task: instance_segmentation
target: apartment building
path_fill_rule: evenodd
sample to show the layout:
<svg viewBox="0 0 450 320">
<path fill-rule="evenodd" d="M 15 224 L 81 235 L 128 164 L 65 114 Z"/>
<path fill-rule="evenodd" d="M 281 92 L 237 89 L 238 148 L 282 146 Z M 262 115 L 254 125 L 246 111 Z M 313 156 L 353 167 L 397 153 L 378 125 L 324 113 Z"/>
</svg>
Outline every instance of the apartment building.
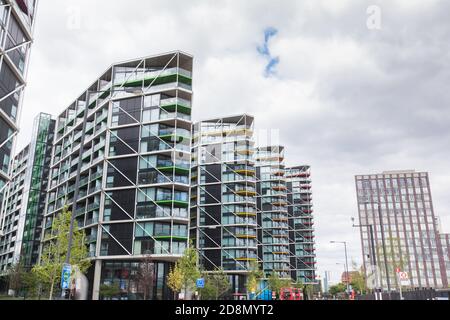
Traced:
<svg viewBox="0 0 450 320">
<path fill-rule="evenodd" d="M 262 269 L 266 278 L 276 272 L 280 278 L 291 279 L 291 272 L 290 259 L 293 254 L 291 254 L 289 244 L 289 219 L 287 186 L 287 182 L 285 176 L 284 151 L 284 147 L 281 146 L 257 147 L 257 175 L 258 179 L 257 188 L 258 226 L 258 238 L 260 243 L 258 250 L 259 257 L 262 262 Z"/>
<path fill-rule="evenodd" d="M 395 271 L 399 269 L 409 274 L 410 288 L 448 288 L 448 280 L 445 267 L 438 223 L 437 218 L 434 212 L 429 176 L 427 172 L 416 172 L 412 170 L 404 171 L 388 171 L 378 174 L 356 175 L 356 185 L 363 258 L 366 270 L 371 269 L 373 265 L 378 267 L 381 280 L 381 285 L 384 290 L 398 290 L 399 283 Z M 372 236 L 369 225 L 373 230 L 373 242 L 375 248 L 371 248 Z"/>
<path fill-rule="evenodd" d="M 258 261 L 257 250 L 257 234 L 256 181 L 254 133 L 254 117 L 245 114 L 236 116 L 206 120 L 196 123 L 193 130 L 192 163 L 190 233 L 191 239 L 199 250 L 200 254 L 200 264 L 205 270 L 213 272 L 221 267 L 230 276 L 233 294 L 236 298 L 246 295 L 246 276 Z"/>
<path fill-rule="evenodd" d="M 166 277 L 171 266 L 183 253 L 188 244 L 190 174 L 192 85 L 193 57 L 187 54 L 177 51 L 114 64 L 108 69 L 57 117 L 57 126 L 54 143 L 44 227 L 43 241 L 50 234 L 53 218 L 67 205 L 71 209 L 78 225 L 87 235 L 89 252 L 93 265 L 88 275 L 90 283 L 90 297 L 98 300 L 100 284 L 115 284 L 120 286 L 123 297 L 127 299 L 139 298 L 143 293 L 136 280 L 136 275 L 140 262 L 147 257 L 152 258 L 155 275 L 155 281 L 149 299 L 173 299 L 166 283 Z"/>
<path fill-rule="evenodd" d="M 6 185 L 11 179 L 11 168 L 12 158 L 14 151 L 15 139 L 19 129 L 19 121 L 24 89 L 26 85 L 26 79 L 30 48 L 33 40 L 33 33 L 35 18 L 35 13 L 37 4 L 37 0 L 0 0 L 0 213 L 3 200 L 3 195 L 7 187 Z"/>
<path fill-rule="evenodd" d="M 0 224 L 3 234 L 0 238 L 0 273 L 4 274 L 17 263 L 21 262 L 24 268 L 29 269 L 38 261 L 41 236 L 41 229 L 45 204 L 49 170 L 50 166 L 52 145 L 54 134 L 55 122 L 50 115 L 41 113 L 35 118 L 32 138 L 30 144 L 17 154 L 14 159 L 12 169 L 12 180 L 5 192 L 4 213 L 1 217 Z"/>
<path fill-rule="evenodd" d="M 306 165 L 301 166 L 287 167 L 285 173 L 288 197 L 290 250 L 293 254 L 291 258 L 292 278 L 304 284 L 317 284 L 318 282 L 316 277 L 317 267 L 315 239 L 314 216 L 312 193 L 311 166 Z"/>
</svg>

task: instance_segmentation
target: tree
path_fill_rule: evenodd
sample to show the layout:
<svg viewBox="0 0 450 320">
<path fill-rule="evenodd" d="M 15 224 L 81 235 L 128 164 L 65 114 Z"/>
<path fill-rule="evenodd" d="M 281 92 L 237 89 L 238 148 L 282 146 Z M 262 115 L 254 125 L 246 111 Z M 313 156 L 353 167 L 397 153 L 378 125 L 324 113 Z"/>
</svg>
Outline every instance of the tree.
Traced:
<svg viewBox="0 0 450 320">
<path fill-rule="evenodd" d="M 279 296 L 281 289 L 284 288 L 291 287 L 291 281 L 287 279 L 282 279 L 280 278 L 278 273 L 274 272 L 273 272 L 268 279 L 268 281 L 269 289 L 273 292 L 274 292 Z"/>
<path fill-rule="evenodd" d="M 264 275 L 262 270 L 260 270 L 260 267 L 257 261 L 252 261 L 250 264 L 249 273 L 247 279 L 246 287 L 249 294 L 250 293 L 256 293 L 257 289 L 258 289 L 258 285 L 260 281 L 263 277 Z"/>
<path fill-rule="evenodd" d="M 9 289 L 14 292 L 15 297 L 20 293 L 18 292 L 22 289 L 24 276 L 26 273 L 26 271 L 21 260 L 19 262 L 15 264 L 7 271 L 9 283 Z"/>
<path fill-rule="evenodd" d="M 175 266 L 171 271 L 168 276 L 168 283 L 171 282 L 173 287 L 174 288 L 170 287 L 175 293 L 180 292 L 184 288 L 185 293 L 185 297 L 186 297 L 188 290 L 194 288 L 197 280 L 201 275 L 198 266 L 198 251 L 191 245 L 185 251 L 183 255 L 177 262 Z M 179 283 L 180 279 L 182 284 L 182 288 L 179 288 Z"/>
<path fill-rule="evenodd" d="M 301 280 L 297 280 L 293 285 L 294 288 L 301 289 L 303 290 L 305 287 L 304 283 Z"/>
<path fill-rule="evenodd" d="M 148 300 L 147 299 L 150 294 L 154 286 L 154 278 L 155 280 L 154 273 L 155 271 L 154 264 L 150 256 L 145 256 L 141 263 L 140 263 L 136 278 L 137 285 L 139 289 L 143 291 L 143 296 L 144 300 Z"/>
<path fill-rule="evenodd" d="M 106 298 L 110 300 L 114 297 L 120 294 L 121 291 L 120 288 L 119 284 L 102 284 L 100 287 L 100 295 L 102 298 Z"/>
<path fill-rule="evenodd" d="M 51 235 L 46 237 L 44 241 L 45 242 L 41 257 L 40 263 L 32 269 L 42 283 L 49 286 L 49 300 L 53 300 L 55 285 L 60 281 L 62 269 L 67 257 L 69 236 L 72 213 L 65 206 L 63 210 L 54 220 L 52 224 Z M 80 230 L 75 222 L 73 230 L 73 240 L 71 248 L 70 264 L 78 266 L 80 272 L 85 273 L 91 264 L 88 258 L 88 253 L 84 231 Z"/>
<path fill-rule="evenodd" d="M 310 284 L 306 284 L 304 287 L 303 291 L 305 296 L 308 300 L 312 300 L 314 295 L 314 285 Z"/>
<path fill-rule="evenodd" d="M 344 283 L 340 283 L 336 285 L 330 287 L 329 292 L 330 294 L 334 296 L 340 293 L 345 293 L 347 288 L 345 284 Z"/>
<path fill-rule="evenodd" d="M 40 299 L 43 290 L 48 289 L 44 287 L 43 288 L 38 277 L 34 272 L 28 272 L 24 274 L 22 281 L 22 290 L 23 288 L 25 294 L 24 298 L 29 298 L 33 299 L 37 298 Z"/>
<path fill-rule="evenodd" d="M 207 300 L 219 300 L 225 293 L 229 291 L 230 287 L 230 283 L 229 278 L 222 268 L 218 268 L 215 272 L 204 274 L 203 276 L 205 279 L 205 287 L 199 290 L 201 295 L 202 299 Z"/>
<path fill-rule="evenodd" d="M 174 293 L 176 295 L 180 293 L 183 287 L 183 275 L 180 268 L 179 268 L 178 264 L 175 264 L 175 265 L 170 271 L 167 277 L 167 284 L 168 286 Z"/>
<path fill-rule="evenodd" d="M 352 263 L 354 271 L 352 274 L 351 279 L 351 285 L 353 289 L 361 294 L 365 294 L 367 291 L 366 279 L 364 273 L 363 267 L 358 268 L 357 264 L 354 262 Z"/>
</svg>

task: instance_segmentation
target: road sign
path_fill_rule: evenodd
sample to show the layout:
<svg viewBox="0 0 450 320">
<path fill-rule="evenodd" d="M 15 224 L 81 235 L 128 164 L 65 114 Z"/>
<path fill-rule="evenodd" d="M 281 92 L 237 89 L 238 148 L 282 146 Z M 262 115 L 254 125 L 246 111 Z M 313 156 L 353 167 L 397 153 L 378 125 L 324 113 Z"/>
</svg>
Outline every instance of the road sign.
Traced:
<svg viewBox="0 0 450 320">
<path fill-rule="evenodd" d="M 396 268 L 396 273 L 400 273 L 401 271 L 401 269 L 400 268 Z"/>
<path fill-rule="evenodd" d="M 407 272 L 399 272 L 398 274 L 401 285 L 408 285 L 409 283 L 409 276 Z"/>
<path fill-rule="evenodd" d="M 70 283 L 72 267 L 68 264 L 64 264 L 62 269 L 61 282 L 61 288 L 64 290 L 68 290 L 70 287 Z"/>
<path fill-rule="evenodd" d="M 197 279 L 196 284 L 198 289 L 199 288 L 204 288 L 205 286 L 205 279 L 201 278 L 202 279 Z"/>
</svg>

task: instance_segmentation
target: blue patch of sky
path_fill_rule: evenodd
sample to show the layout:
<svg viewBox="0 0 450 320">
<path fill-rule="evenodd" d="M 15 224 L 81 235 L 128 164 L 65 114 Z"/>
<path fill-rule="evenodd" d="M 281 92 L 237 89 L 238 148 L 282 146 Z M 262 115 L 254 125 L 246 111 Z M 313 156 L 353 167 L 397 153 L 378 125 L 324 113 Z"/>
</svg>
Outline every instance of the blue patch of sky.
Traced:
<svg viewBox="0 0 450 320">
<path fill-rule="evenodd" d="M 264 34 L 264 43 L 262 46 L 258 46 L 257 49 L 258 53 L 265 57 L 268 61 L 268 64 L 266 65 L 265 72 L 265 76 L 268 77 L 272 76 L 276 74 L 276 67 L 280 62 L 280 61 L 279 57 L 273 57 L 270 51 L 269 44 L 270 39 L 278 34 L 278 30 L 273 27 L 269 27 L 265 29 Z"/>
</svg>

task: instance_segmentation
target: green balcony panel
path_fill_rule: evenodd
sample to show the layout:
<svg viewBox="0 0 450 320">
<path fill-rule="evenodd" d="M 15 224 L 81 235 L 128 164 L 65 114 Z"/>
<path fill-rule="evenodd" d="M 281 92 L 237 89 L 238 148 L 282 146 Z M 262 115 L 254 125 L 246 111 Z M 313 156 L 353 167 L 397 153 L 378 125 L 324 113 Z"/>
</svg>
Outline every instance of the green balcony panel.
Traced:
<svg viewBox="0 0 450 320">
<path fill-rule="evenodd" d="M 175 172 L 175 173 L 183 175 L 188 175 L 189 173 L 189 169 L 181 168 L 179 167 L 169 166 L 167 167 L 158 167 L 157 169 L 162 172 L 171 173 L 173 173 L 175 169 Z"/>
<path fill-rule="evenodd" d="M 138 80 L 126 81 L 128 82 L 123 83 L 124 88 L 125 87 L 140 87 L 142 86 L 147 87 L 151 85 L 155 86 L 158 85 L 172 83 L 177 82 L 177 79 L 181 82 L 188 85 L 192 85 L 192 79 L 182 75 L 172 74 L 170 75 L 163 75 L 159 77 L 150 77 Z M 120 87 L 120 85 L 116 85 L 116 87 Z"/>
<path fill-rule="evenodd" d="M 175 142 L 175 139 L 177 143 L 180 143 L 184 141 L 189 141 L 190 139 L 190 138 L 174 134 L 169 134 L 167 135 L 163 135 L 159 136 L 159 138 L 168 142 Z"/>
<path fill-rule="evenodd" d="M 175 207 L 186 208 L 189 206 L 189 202 L 173 200 L 159 200 L 161 201 L 156 201 L 156 204 L 162 206 L 171 206 L 173 205 Z"/>
<path fill-rule="evenodd" d="M 184 114 L 191 115 L 192 111 L 191 108 L 180 104 L 173 104 L 169 105 L 161 106 L 162 109 L 168 112 L 175 112 L 177 111 Z"/>
<path fill-rule="evenodd" d="M 187 237 L 175 236 L 155 236 L 153 237 L 157 240 L 170 240 L 170 239 L 174 240 L 183 241 L 187 241 L 188 239 Z"/>
</svg>

